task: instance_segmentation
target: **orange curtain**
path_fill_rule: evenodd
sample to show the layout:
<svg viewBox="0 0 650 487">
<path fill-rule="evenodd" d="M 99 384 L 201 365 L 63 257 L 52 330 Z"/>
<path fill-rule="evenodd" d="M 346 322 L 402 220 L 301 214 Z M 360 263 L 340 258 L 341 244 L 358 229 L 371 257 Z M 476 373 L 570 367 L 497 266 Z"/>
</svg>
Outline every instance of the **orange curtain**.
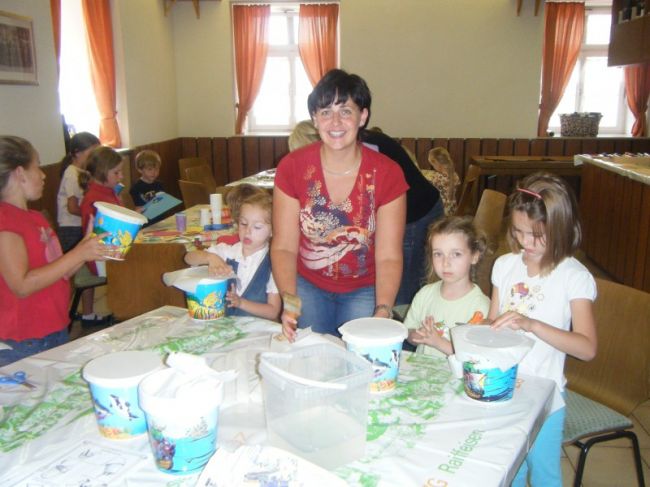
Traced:
<svg viewBox="0 0 650 487">
<path fill-rule="evenodd" d="M 635 122 L 632 128 L 631 134 L 635 137 L 643 137 L 647 135 L 646 115 L 650 93 L 650 64 L 645 64 L 640 65 L 626 66 L 624 71 L 625 77 L 625 87 L 627 103 L 635 118 Z"/>
<path fill-rule="evenodd" d="M 268 21 L 270 14 L 270 5 L 236 5 L 232 6 L 237 90 L 238 94 L 237 114 L 235 130 L 235 134 L 242 134 L 245 121 L 248 113 L 252 107 L 259 91 L 262 80 L 268 52 Z"/>
<path fill-rule="evenodd" d="M 299 30 L 298 44 L 300 56 L 311 84 L 315 86 L 325 73 L 337 67 L 337 41 L 338 35 L 337 28 L 339 8 L 339 4 L 327 4 L 323 5 L 311 4 L 301 4 L 299 8 Z"/>
<path fill-rule="evenodd" d="M 82 5 L 87 31 L 87 37 L 91 70 L 91 75 L 100 118 L 99 137 L 102 143 L 114 147 L 121 147 L 119 128 L 116 118 L 116 93 L 115 72 L 110 4 L 109 0 L 82 0 Z"/>
<path fill-rule="evenodd" d="M 60 69 L 61 34 L 61 0 L 50 0 L 50 4 L 52 21 L 53 32 L 55 53 L 57 65 L 57 74 L 59 73 Z"/>
<path fill-rule="evenodd" d="M 561 99 L 579 55 L 584 31 L 585 9 L 584 3 L 561 3 L 545 2 L 545 20 L 542 67 L 541 97 L 538 124 L 538 137 L 546 137 L 549 121 Z"/>
</svg>

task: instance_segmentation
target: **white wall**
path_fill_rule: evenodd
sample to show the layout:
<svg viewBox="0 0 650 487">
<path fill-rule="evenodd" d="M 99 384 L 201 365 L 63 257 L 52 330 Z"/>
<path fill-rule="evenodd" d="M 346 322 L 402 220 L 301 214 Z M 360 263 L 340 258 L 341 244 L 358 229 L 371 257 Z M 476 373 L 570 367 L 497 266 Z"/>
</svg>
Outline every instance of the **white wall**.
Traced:
<svg viewBox="0 0 650 487">
<path fill-rule="evenodd" d="M 0 0 L 0 10 L 23 16 L 32 18 L 33 23 L 38 80 L 38 85 L 18 85 L 0 84 L 0 134 L 20 136 L 29 140 L 39 152 L 42 164 L 48 164 L 56 162 L 62 158 L 65 153 L 56 82 L 57 82 L 56 63 L 53 44 L 53 37 L 49 1 L 41 0 Z"/>
<path fill-rule="evenodd" d="M 543 14 L 533 16 L 533 2 L 526 2 L 518 18 L 513 0 L 340 0 L 341 67 L 365 77 L 374 95 L 372 122 L 395 136 L 436 137 L 534 137 L 536 133 L 541 57 Z M 229 1 L 201 2 L 201 18 L 197 20 L 190 2 L 177 2 L 172 10 L 178 91 L 179 136 L 231 136 L 234 131 L 234 86 Z"/>
<path fill-rule="evenodd" d="M 515 2 L 511 0 L 400 0 L 399 5 L 393 0 L 341 0 L 340 20 L 342 68 L 357 73 L 366 79 L 373 94 L 371 125 L 378 125 L 394 136 L 437 137 L 535 137 L 537 124 L 537 108 L 540 89 L 541 51 L 543 32 L 543 13 L 534 17 L 533 2 L 525 2 L 520 17 L 516 15 Z"/>
<path fill-rule="evenodd" d="M 174 59 L 174 40 L 172 36 L 171 16 L 165 16 L 163 2 L 151 0 L 113 0 L 113 14 L 115 55 L 117 63 L 116 76 L 118 83 L 122 85 L 121 96 L 118 100 L 118 119 L 123 137 L 123 146 L 134 146 L 178 137 L 176 82 L 177 72 Z"/>
</svg>

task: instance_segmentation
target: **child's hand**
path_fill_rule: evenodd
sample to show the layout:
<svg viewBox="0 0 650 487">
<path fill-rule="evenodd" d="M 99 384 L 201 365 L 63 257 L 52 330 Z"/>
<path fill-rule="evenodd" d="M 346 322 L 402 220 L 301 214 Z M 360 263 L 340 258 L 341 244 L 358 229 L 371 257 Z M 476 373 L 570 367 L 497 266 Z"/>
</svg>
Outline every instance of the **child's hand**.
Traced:
<svg viewBox="0 0 650 487">
<path fill-rule="evenodd" d="M 214 254 L 209 253 L 208 256 L 208 271 L 209 275 L 217 277 L 226 277 L 231 276 L 234 272 L 231 266 L 226 263 L 222 258 Z"/>
<path fill-rule="evenodd" d="M 519 313 L 512 311 L 508 311 L 493 320 L 491 327 L 496 330 L 505 328 L 509 328 L 515 330 L 523 330 L 530 333 L 535 321 Z"/>
<path fill-rule="evenodd" d="M 104 244 L 101 240 L 110 234 L 106 232 L 104 233 L 93 237 L 89 234 L 76 246 L 74 250 L 84 262 L 99 260 L 100 261 L 106 260 L 107 255 L 111 254 L 111 247 Z"/>
<path fill-rule="evenodd" d="M 421 327 L 413 331 L 412 336 L 408 337 L 414 344 L 423 344 L 438 348 L 444 339 L 443 336 L 444 331 L 435 325 L 434 317 L 428 315 L 422 323 Z"/>
<path fill-rule="evenodd" d="M 228 303 L 228 307 L 236 308 L 240 307 L 243 300 L 236 292 L 236 284 L 232 283 L 226 295 L 226 299 Z"/>
</svg>

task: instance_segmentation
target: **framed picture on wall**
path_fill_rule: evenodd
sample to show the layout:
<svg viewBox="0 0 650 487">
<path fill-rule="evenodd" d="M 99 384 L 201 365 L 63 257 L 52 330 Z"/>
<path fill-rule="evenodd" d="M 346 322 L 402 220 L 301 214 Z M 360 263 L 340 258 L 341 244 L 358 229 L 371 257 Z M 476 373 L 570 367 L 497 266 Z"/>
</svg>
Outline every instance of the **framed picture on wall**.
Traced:
<svg viewBox="0 0 650 487">
<path fill-rule="evenodd" d="M 32 19 L 3 11 L 0 11 L 0 83 L 9 84 L 38 84 Z"/>
</svg>

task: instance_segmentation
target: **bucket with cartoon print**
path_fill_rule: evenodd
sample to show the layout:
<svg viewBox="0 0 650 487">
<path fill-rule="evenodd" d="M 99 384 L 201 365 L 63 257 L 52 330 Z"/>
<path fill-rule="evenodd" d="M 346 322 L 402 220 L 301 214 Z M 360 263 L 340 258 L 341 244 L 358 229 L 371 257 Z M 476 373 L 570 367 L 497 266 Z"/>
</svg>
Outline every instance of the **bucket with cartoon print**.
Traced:
<svg viewBox="0 0 650 487">
<path fill-rule="evenodd" d="M 199 321 L 215 320 L 226 316 L 227 311 L 226 302 L 226 296 L 231 276 L 224 278 L 209 277 L 208 266 L 199 266 L 163 274 L 163 281 L 166 285 L 176 287 L 185 292 L 186 299 L 189 316 L 193 319 Z"/>
<path fill-rule="evenodd" d="M 164 366 L 162 359 L 158 353 L 150 351 L 123 351 L 109 354 L 93 359 L 84 366 L 82 374 L 84 380 L 88 382 L 96 418 L 100 433 L 104 436 L 111 439 L 128 439 L 145 433 L 147 429 L 145 415 L 140 407 L 138 399 L 138 385 L 143 378 Z"/>
<path fill-rule="evenodd" d="M 403 342 L 408 335 L 408 331 L 402 323 L 391 319 L 370 317 L 356 319 L 343 324 L 339 329 L 348 350 L 368 361 L 373 367 L 373 378 L 370 384 L 370 393 L 383 394 L 393 391 L 396 387 L 399 370 L 399 361 Z"/>
<path fill-rule="evenodd" d="M 200 471 L 209 460 L 216 450 L 219 412 L 223 397 L 224 382 L 235 377 L 231 371 L 221 373 L 211 369 L 202 357 L 181 353 L 171 353 L 167 360 L 168 368 L 155 372 L 142 381 L 139 387 L 139 398 L 142 409 L 145 411 L 150 444 L 156 465 L 163 472 L 173 474 L 190 474 Z M 171 357 L 177 357 L 175 364 Z"/>
<path fill-rule="evenodd" d="M 484 402 L 503 402 L 512 399 L 516 385 L 518 365 L 534 345 L 534 341 L 522 334 L 509 329 L 494 330 L 488 326 L 463 325 L 452 328 L 451 333 L 456 359 L 462 363 L 464 390 L 466 395 L 473 400 Z"/>
<path fill-rule="evenodd" d="M 97 209 L 94 221 L 93 234 L 98 235 L 108 232 L 108 235 L 102 239 L 103 243 L 110 249 L 106 257 L 115 260 L 124 260 L 142 226 L 149 220 L 146 217 L 136 212 L 120 206 L 104 202 L 95 202 L 94 205 Z"/>
</svg>

